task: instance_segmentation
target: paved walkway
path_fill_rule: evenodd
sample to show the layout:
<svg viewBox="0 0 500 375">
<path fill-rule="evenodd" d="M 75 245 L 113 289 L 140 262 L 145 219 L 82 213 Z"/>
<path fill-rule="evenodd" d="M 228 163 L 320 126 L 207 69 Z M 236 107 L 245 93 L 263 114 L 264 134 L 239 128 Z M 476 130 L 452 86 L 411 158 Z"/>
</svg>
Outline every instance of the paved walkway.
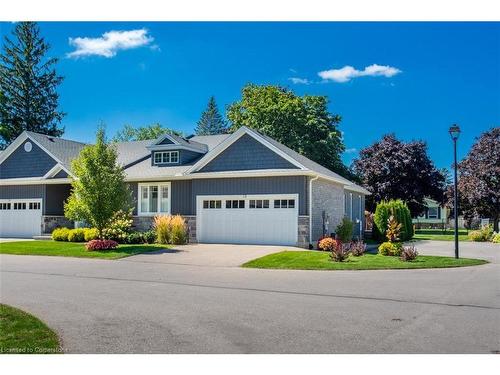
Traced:
<svg viewBox="0 0 500 375">
<path fill-rule="evenodd" d="M 56 330 L 62 339 L 64 350 L 73 353 L 490 353 L 500 350 L 500 248 L 482 244 L 470 244 L 463 247 L 464 255 L 489 258 L 492 263 L 480 266 L 450 269 L 356 271 L 305 271 L 242 269 L 234 266 L 239 248 L 212 251 L 235 259 L 222 265 L 202 262 L 185 263 L 197 250 L 184 253 L 182 263 L 177 262 L 177 253 L 135 257 L 117 261 L 90 259 L 4 255 L 0 256 L 0 298 L 2 302 L 21 308 L 38 316 Z M 438 253 L 450 251 L 448 243 L 429 242 L 419 244 L 420 253 Z"/>
</svg>

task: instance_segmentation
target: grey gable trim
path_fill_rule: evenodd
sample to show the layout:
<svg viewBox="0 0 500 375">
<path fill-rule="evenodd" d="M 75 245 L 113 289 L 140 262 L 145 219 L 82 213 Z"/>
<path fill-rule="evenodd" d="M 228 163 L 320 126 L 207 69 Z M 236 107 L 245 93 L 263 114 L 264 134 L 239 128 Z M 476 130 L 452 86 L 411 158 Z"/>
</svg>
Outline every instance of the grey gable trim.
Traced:
<svg viewBox="0 0 500 375">
<path fill-rule="evenodd" d="M 165 137 L 161 142 L 157 143 L 158 145 L 173 144 L 175 143 L 173 142 L 167 137 Z"/>
<path fill-rule="evenodd" d="M 66 171 L 62 170 L 60 171 L 51 178 L 66 178 L 68 177 L 68 173 L 67 175 Z"/>
<path fill-rule="evenodd" d="M 283 158 L 248 134 L 244 134 L 220 154 L 203 167 L 198 172 L 240 171 L 245 170 L 276 169 L 300 169 Z"/>
<path fill-rule="evenodd" d="M 0 170 L 0 179 L 17 178 L 42 177 L 58 163 L 37 145 L 37 144 L 28 139 L 22 143 L 1 163 Z M 24 151 L 24 146 L 27 142 L 31 142 L 32 146 L 32 150 L 29 152 Z"/>
</svg>

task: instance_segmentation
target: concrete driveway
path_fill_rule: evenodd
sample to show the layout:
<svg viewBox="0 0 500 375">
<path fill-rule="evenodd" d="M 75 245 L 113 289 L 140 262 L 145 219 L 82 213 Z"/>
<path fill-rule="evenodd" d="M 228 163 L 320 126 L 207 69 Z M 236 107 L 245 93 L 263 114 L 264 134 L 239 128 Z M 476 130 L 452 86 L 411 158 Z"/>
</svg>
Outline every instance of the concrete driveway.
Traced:
<svg viewBox="0 0 500 375">
<path fill-rule="evenodd" d="M 171 249 L 124 258 L 120 261 L 147 263 L 147 262 L 158 263 L 184 265 L 190 265 L 214 267 L 236 267 L 250 260 L 270 254 L 285 250 L 293 251 L 298 250 L 305 250 L 300 248 L 280 246 L 246 245 L 214 244 L 191 244 L 185 245 L 175 246 Z"/>
<path fill-rule="evenodd" d="M 210 265 L 210 254 L 230 253 L 230 249 L 206 251 L 207 260 L 200 263 L 193 258 L 198 250 L 203 257 L 202 247 L 183 253 L 145 255 L 116 261 L 89 259 L 4 255 L 0 256 L 0 298 L 2 302 L 21 308 L 36 315 L 57 331 L 62 339 L 64 350 L 71 353 L 492 353 L 500 350 L 500 247 L 482 244 L 465 245 L 463 251 L 467 256 L 488 257 L 492 263 L 480 266 L 450 269 L 355 271 L 304 271 L 243 269 L 232 265 L 246 260 L 246 256 L 226 254 L 234 259 L 223 264 Z M 421 253 L 452 252 L 452 243 L 427 241 L 418 245 Z"/>
</svg>

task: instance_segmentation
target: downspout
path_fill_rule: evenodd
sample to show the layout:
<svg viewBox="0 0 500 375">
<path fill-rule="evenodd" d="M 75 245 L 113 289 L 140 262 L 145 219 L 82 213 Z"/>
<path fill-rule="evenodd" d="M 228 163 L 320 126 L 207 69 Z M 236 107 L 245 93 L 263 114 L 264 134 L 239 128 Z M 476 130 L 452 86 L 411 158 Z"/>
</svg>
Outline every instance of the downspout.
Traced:
<svg viewBox="0 0 500 375">
<path fill-rule="evenodd" d="M 313 246 L 312 243 L 312 182 L 320 178 L 319 177 L 317 174 L 315 177 L 310 179 L 309 182 L 309 243 L 310 247 Z"/>
</svg>

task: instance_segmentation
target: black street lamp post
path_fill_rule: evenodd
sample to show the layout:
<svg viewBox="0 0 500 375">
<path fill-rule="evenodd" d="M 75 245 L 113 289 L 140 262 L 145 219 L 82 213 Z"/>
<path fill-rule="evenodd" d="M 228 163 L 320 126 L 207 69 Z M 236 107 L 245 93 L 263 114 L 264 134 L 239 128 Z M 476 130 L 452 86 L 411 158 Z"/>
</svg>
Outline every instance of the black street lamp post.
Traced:
<svg viewBox="0 0 500 375">
<path fill-rule="evenodd" d="M 460 128 L 456 124 L 450 127 L 449 132 L 454 144 L 454 166 L 453 164 L 454 170 L 454 210 L 455 232 L 455 258 L 458 259 L 459 257 L 459 253 L 458 230 L 458 200 L 457 177 L 457 141 L 459 137 L 460 133 Z"/>
</svg>

